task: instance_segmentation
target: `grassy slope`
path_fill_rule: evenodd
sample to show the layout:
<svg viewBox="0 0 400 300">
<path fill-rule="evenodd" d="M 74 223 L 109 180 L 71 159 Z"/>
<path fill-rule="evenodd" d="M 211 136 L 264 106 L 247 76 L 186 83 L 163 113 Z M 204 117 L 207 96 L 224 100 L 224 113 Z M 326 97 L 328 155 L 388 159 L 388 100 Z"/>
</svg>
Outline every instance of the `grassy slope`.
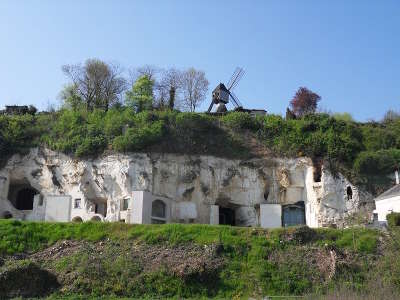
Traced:
<svg viewBox="0 0 400 300">
<path fill-rule="evenodd" d="M 0 269 L 15 268 L 15 264 L 28 263 L 33 257 L 28 257 L 23 260 L 9 262 L 7 257 L 20 253 L 31 253 L 39 251 L 61 240 L 77 240 L 86 245 L 78 251 L 58 258 L 37 262 L 42 268 L 50 270 L 63 282 L 62 287 L 55 295 L 82 295 L 86 296 L 112 295 L 123 297 L 197 297 L 238 298 L 246 296 L 275 295 L 299 295 L 326 292 L 339 286 L 352 290 L 370 290 L 369 285 L 377 280 L 371 276 L 373 268 L 378 268 L 381 277 L 385 279 L 384 286 L 395 290 L 400 280 L 400 266 L 386 261 L 385 257 L 396 257 L 397 246 L 392 242 L 386 249 L 379 241 L 383 237 L 376 230 L 352 229 L 343 230 L 327 229 L 309 230 L 302 228 L 271 230 L 202 225 L 130 225 L 115 223 L 84 223 L 80 224 L 58 223 L 39 223 L 12 221 L 0 221 L 0 256 L 6 257 L 7 263 Z M 149 269 L 137 254 L 133 255 L 133 249 L 140 247 L 150 253 L 154 249 L 167 256 L 178 249 L 194 253 L 192 257 L 182 257 L 190 270 L 192 264 L 201 253 L 203 245 L 214 245 L 216 250 L 213 260 L 224 259 L 222 266 L 211 271 L 194 269 L 185 275 L 178 275 L 172 271 L 176 262 Z M 336 255 L 335 273 L 332 278 L 330 263 L 332 249 Z M 143 260 L 152 260 L 152 256 L 148 256 Z M 382 256 L 382 251 L 390 251 Z"/>
</svg>

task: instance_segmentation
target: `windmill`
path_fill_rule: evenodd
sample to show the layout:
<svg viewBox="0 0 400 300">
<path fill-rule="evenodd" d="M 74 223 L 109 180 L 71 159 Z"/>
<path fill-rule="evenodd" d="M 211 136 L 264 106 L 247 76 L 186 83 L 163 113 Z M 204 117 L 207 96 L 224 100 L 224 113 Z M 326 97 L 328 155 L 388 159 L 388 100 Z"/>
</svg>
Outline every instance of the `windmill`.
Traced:
<svg viewBox="0 0 400 300">
<path fill-rule="evenodd" d="M 229 98 L 237 110 L 243 109 L 242 105 L 237 97 L 233 92 L 233 90 L 241 79 L 245 73 L 243 69 L 237 66 L 226 87 L 222 82 L 213 90 L 212 95 L 212 101 L 209 107 L 207 112 L 210 113 L 214 105 L 217 105 L 217 112 L 223 112 L 227 111 L 226 105 L 229 101 Z"/>
</svg>

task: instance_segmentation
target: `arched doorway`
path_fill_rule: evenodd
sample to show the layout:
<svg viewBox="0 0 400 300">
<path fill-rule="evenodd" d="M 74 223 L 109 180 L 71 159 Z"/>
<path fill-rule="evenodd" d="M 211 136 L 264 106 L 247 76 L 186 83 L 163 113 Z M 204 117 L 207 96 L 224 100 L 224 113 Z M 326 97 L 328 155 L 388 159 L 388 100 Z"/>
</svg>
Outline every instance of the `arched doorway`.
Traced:
<svg viewBox="0 0 400 300">
<path fill-rule="evenodd" d="M 151 221 L 152 224 L 162 224 L 166 223 L 166 205 L 162 200 L 158 200 L 158 199 L 152 202 Z"/>
<path fill-rule="evenodd" d="M 222 225 L 228 225 L 235 226 L 236 222 L 235 221 L 235 210 L 231 208 L 225 207 L 219 207 L 219 224 Z"/>
<path fill-rule="evenodd" d="M 8 198 L 15 208 L 19 210 L 33 210 L 34 196 L 40 193 L 35 189 L 34 189 L 26 179 L 22 180 L 18 180 L 12 181 L 10 183 L 8 194 Z"/>
<path fill-rule="evenodd" d="M 16 208 L 20 210 L 32 210 L 33 208 L 34 196 L 39 193 L 38 192 L 32 188 L 26 187 L 28 188 L 24 188 L 19 191 L 18 192 L 16 198 Z"/>
<path fill-rule="evenodd" d="M 84 221 L 83 220 L 81 217 L 77 216 L 73 218 L 72 221 L 72 222 L 76 223 L 80 223 Z"/>
</svg>

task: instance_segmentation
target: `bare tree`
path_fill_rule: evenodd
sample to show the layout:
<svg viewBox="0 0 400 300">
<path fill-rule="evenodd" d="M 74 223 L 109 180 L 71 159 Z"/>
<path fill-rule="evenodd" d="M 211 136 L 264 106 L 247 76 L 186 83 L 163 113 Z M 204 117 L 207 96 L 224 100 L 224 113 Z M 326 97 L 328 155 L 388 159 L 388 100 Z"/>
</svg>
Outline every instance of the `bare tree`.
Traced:
<svg viewBox="0 0 400 300">
<path fill-rule="evenodd" d="M 394 122 L 398 120 L 400 120 L 400 112 L 394 111 L 396 110 L 389 109 L 385 114 L 382 120 L 382 123 L 389 123 Z"/>
<path fill-rule="evenodd" d="M 157 81 L 157 76 L 162 70 L 158 67 L 151 65 L 145 65 L 140 67 L 130 69 L 129 72 L 130 84 L 132 84 L 140 77 L 145 75 L 146 76 L 151 80 Z"/>
<path fill-rule="evenodd" d="M 205 72 L 197 70 L 193 68 L 190 68 L 184 72 L 182 76 L 182 82 L 183 100 L 183 104 L 186 109 L 192 112 L 194 112 L 199 105 L 204 101 L 208 88 L 209 83 L 205 76 Z"/>
<path fill-rule="evenodd" d="M 83 66 L 79 64 L 73 65 L 64 65 L 62 68 L 63 72 L 71 79 L 73 84 L 76 88 L 77 94 L 82 98 L 86 105 L 87 109 L 100 108 L 107 110 L 113 104 L 119 101 L 122 93 L 126 87 L 126 81 L 122 76 L 122 70 L 117 64 L 109 64 L 97 59 L 88 59 Z"/>
<path fill-rule="evenodd" d="M 174 68 L 171 68 L 163 72 L 160 81 L 156 84 L 157 96 L 157 101 L 160 107 L 162 108 L 167 106 L 170 109 L 174 109 L 177 105 L 178 95 L 181 89 L 182 85 L 182 72 Z"/>
</svg>

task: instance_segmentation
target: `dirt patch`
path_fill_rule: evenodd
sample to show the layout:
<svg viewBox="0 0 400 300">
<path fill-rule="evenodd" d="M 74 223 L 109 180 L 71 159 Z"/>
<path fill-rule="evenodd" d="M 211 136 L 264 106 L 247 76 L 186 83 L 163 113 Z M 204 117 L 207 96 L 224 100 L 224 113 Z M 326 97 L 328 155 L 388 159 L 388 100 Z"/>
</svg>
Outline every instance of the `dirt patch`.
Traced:
<svg viewBox="0 0 400 300">
<path fill-rule="evenodd" d="M 153 271 L 165 267 L 172 272 L 175 276 L 185 278 L 196 276 L 202 277 L 208 274 L 212 274 L 222 267 L 224 262 L 223 258 L 219 256 L 216 245 L 206 245 L 202 246 L 196 245 L 187 245 L 183 246 L 176 246 L 172 247 L 158 246 L 144 246 L 134 250 L 140 258 L 146 271 Z"/>
<path fill-rule="evenodd" d="M 348 269 L 348 271 L 357 267 L 354 256 L 349 253 L 340 251 L 331 247 L 322 248 L 306 246 L 299 247 L 295 247 L 289 248 L 284 251 L 272 252 L 268 259 L 275 264 L 287 270 L 296 265 L 298 268 L 297 272 L 304 272 L 308 279 L 314 283 L 327 283 L 339 273 L 343 273 L 344 268 Z"/>
<path fill-rule="evenodd" d="M 126 279 L 126 287 L 132 282 L 148 274 L 166 271 L 168 274 L 186 281 L 205 282 L 215 278 L 225 263 L 217 245 L 197 245 L 193 244 L 177 245 L 150 245 L 138 243 L 131 241 L 114 241 L 107 239 L 96 243 L 84 241 L 61 241 L 47 248 L 32 254 L 22 254 L 10 256 L 4 259 L 6 264 L 20 264 L 26 261 L 35 262 L 28 267 L 30 271 L 26 273 L 26 281 L 29 281 L 30 275 L 40 278 L 46 278 L 55 284 L 50 284 L 49 289 L 43 290 L 38 288 L 37 293 L 28 289 L 27 295 L 32 297 L 60 287 L 60 292 L 82 292 L 91 291 L 94 286 L 113 285 L 111 281 L 122 276 Z M 19 285 L 12 289 L 7 291 L 7 295 L 24 296 Z M 20 272 L 25 272 L 25 269 L 17 268 L 1 282 L 8 282 L 12 276 L 18 277 Z M 46 286 L 38 281 L 32 281 L 38 284 Z"/>
<path fill-rule="evenodd" d="M 5 267 L 4 269 L 0 274 L 0 299 L 18 297 L 40 297 L 48 295 L 60 286 L 55 275 L 44 269 L 43 269 L 37 264 L 30 261 L 24 261 Z"/>
<path fill-rule="evenodd" d="M 284 241 L 297 243 L 298 244 L 304 244 L 309 243 L 315 241 L 318 237 L 317 231 L 307 226 L 300 226 L 302 227 L 297 227 L 293 229 L 289 229 L 285 231 L 283 236 L 282 237 Z"/>
<path fill-rule="evenodd" d="M 66 240 L 64 241 L 59 241 L 54 245 L 41 251 L 32 254 L 27 256 L 29 259 L 40 262 L 59 259 L 63 257 L 71 255 L 75 253 L 81 249 L 84 242 Z"/>
</svg>

